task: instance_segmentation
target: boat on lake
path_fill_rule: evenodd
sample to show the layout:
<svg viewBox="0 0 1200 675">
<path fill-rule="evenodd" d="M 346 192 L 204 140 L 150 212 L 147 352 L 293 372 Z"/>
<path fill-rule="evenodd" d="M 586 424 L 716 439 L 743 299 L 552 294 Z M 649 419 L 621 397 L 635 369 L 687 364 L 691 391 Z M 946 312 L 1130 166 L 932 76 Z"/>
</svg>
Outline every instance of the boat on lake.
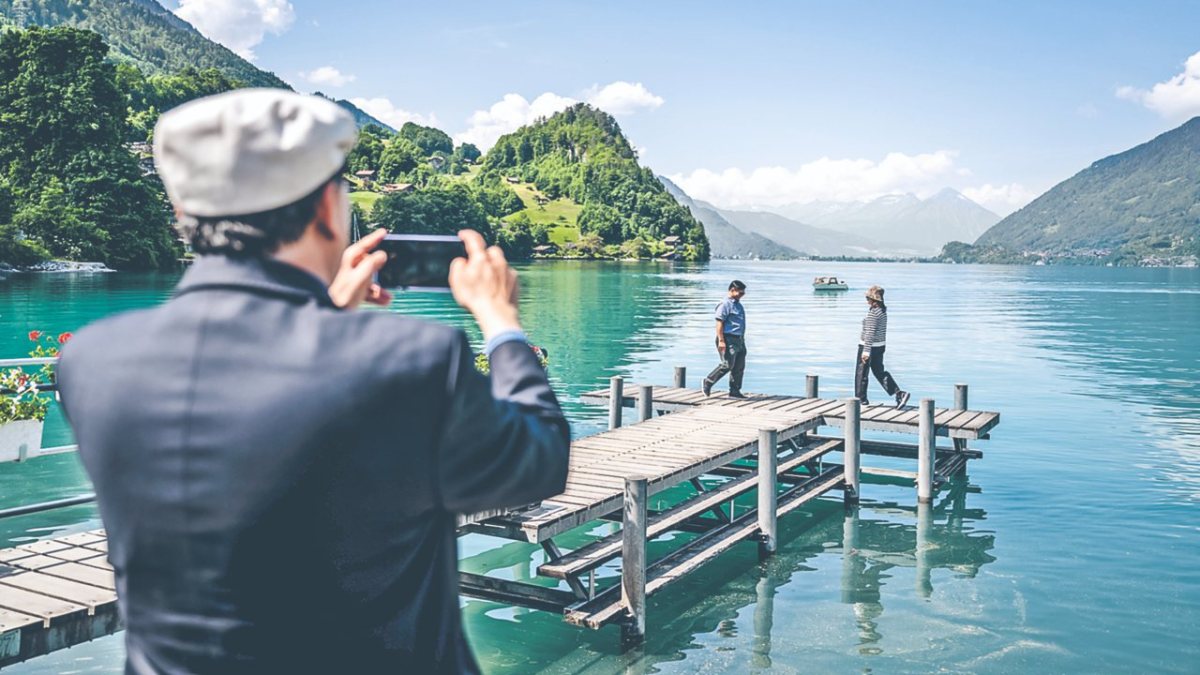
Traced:
<svg viewBox="0 0 1200 675">
<path fill-rule="evenodd" d="M 849 289 L 848 285 L 844 280 L 840 280 L 836 277 L 815 277 L 813 283 L 814 290 L 819 291 L 844 291 Z"/>
</svg>

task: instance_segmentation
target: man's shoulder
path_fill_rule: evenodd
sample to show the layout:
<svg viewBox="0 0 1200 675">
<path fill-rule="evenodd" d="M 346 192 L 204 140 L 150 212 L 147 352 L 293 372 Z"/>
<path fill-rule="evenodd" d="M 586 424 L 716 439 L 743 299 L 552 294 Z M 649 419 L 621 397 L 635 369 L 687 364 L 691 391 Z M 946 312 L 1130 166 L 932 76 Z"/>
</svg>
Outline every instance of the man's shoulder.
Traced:
<svg viewBox="0 0 1200 675">
<path fill-rule="evenodd" d="M 124 312 L 100 319 L 85 326 L 74 332 L 67 346 L 62 349 L 62 357 L 64 361 L 85 358 L 89 355 L 101 356 L 114 350 L 130 344 L 131 338 L 141 333 L 149 319 L 158 312 L 158 307 Z"/>
<path fill-rule="evenodd" d="M 337 340 L 343 349 L 358 355 L 399 356 L 417 354 L 424 361 L 439 361 L 449 358 L 453 351 L 451 347 L 466 341 L 462 330 L 425 320 L 387 312 L 367 310 L 368 311 L 338 312 L 330 315 L 327 325 L 331 337 Z"/>
</svg>

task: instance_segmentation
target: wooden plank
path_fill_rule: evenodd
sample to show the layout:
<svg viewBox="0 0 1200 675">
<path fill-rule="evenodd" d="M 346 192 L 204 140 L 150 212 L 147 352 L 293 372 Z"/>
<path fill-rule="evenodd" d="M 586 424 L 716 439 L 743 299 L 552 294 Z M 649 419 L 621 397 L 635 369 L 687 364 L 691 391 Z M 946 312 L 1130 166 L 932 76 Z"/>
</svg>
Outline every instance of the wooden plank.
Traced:
<svg viewBox="0 0 1200 675">
<path fill-rule="evenodd" d="M 67 562 L 58 565 L 42 568 L 40 573 L 116 592 L 115 591 L 115 580 L 112 572 L 74 562 Z"/>
<path fill-rule="evenodd" d="M 89 612 L 89 606 L 77 603 L 16 587 L 0 584 L 0 608 L 42 618 L 43 627 L 49 627 L 50 619 L 78 612 L 83 613 Z"/>
<path fill-rule="evenodd" d="M 47 539 L 18 547 L 34 553 L 45 554 L 70 548 L 71 546 L 56 540 Z"/>
<path fill-rule="evenodd" d="M 98 543 L 105 542 L 106 538 L 102 535 L 97 534 L 93 532 L 85 532 L 62 537 L 56 540 L 74 546 L 85 546 Z"/>
<path fill-rule="evenodd" d="M 44 624 L 45 618 L 39 617 L 13 610 L 0 608 L 0 633 L 4 633 L 12 630 L 18 630 L 27 626 L 40 625 Z"/>
<path fill-rule="evenodd" d="M 115 592 L 45 574 L 31 571 L 0 578 L 0 584 L 26 590 L 88 607 L 92 609 L 99 605 L 116 601 Z"/>
<path fill-rule="evenodd" d="M 12 567 L 24 570 L 35 570 L 54 565 L 63 564 L 64 560 L 45 555 L 34 555 L 7 563 Z"/>
<path fill-rule="evenodd" d="M 104 555 L 103 553 L 87 548 L 74 546 L 72 547 L 51 552 L 46 555 L 64 561 L 77 561 Z"/>
</svg>

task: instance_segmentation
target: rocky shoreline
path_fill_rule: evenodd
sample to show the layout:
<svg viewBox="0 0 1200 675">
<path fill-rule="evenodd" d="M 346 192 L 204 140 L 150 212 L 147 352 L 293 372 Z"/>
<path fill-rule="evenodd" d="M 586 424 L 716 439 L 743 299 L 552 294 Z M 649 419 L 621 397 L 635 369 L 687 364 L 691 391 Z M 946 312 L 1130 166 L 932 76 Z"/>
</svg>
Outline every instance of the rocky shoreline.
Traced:
<svg viewBox="0 0 1200 675">
<path fill-rule="evenodd" d="M 22 268 L 13 267 L 5 263 L 0 263 L 0 274 L 25 273 L 107 273 L 116 271 L 99 262 L 47 261 Z"/>
</svg>

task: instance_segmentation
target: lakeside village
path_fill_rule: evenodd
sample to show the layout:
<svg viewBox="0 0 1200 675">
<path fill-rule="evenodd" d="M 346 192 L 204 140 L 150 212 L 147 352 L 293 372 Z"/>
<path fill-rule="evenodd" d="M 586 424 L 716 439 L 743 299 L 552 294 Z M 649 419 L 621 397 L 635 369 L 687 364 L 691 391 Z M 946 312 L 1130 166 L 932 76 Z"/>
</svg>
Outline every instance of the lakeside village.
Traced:
<svg viewBox="0 0 1200 675">
<path fill-rule="evenodd" d="M 1150 252 L 1133 254 L 1108 248 L 1097 248 L 1068 251 L 1029 250 L 1017 252 L 1007 249 L 950 242 L 939 255 L 931 257 L 827 256 L 796 255 L 795 260 L 846 262 L 974 264 L 1026 265 L 1123 266 L 1170 268 L 1200 268 L 1200 258 L 1196 255 L 1174 255 L 1152 252 L 1157 248 L 1176 250 L 1172 242 L 1159 242 L 1148 247 Z M 657 241 L 633 240 L 621 246 L 604 245 L 585 236 L 574 238 L 554 237 L 549 241 L 532 246 L 529 258 L 533 260 L 648 260 L 677 261 L 685 259 L 686 244 L 682 237 L 671 235 Z M 376 179 L 378 172 L 372 169 L 362 169 L 346 177 L 351 184 L 356 212 L 366 214 L 375 201 L 389 195 L 416 191 L 420 188 L 411 182 L 383 182 Z M 17 268 L 0 261 L 0 278 L 17 272 L 62 273 L 70 272 L 99 273 L 116 271 L 101 263 L 64 260 L 51 260 Z M 544 211 L 555 202 L 516 176 L 505 176 L 504 180 L 513 191 L 525 192 L 531 210 Z M 124 144 L 137 159 L 143 176 L 156 176 L 151 144 L 139 141 Z M 447 172 L 446 158 L 436 154 L 427 158 L 429 171 L 440 173 Z M 179 260 L 182 265 L 190 264 L 193 256 L 189 243 L 180 238 L 185 256 Z M 478 162 L 467 162 L 465 175 L 471 175 L 480 168 Z M 373 230 L 374 224 L 369 223 L 356 228 L 363 232 Z M 761 260 L 756 256 L 734 256 L 728 259 Z M 565 229 L 564 222 L 555 225 Z"/>
</svg>

